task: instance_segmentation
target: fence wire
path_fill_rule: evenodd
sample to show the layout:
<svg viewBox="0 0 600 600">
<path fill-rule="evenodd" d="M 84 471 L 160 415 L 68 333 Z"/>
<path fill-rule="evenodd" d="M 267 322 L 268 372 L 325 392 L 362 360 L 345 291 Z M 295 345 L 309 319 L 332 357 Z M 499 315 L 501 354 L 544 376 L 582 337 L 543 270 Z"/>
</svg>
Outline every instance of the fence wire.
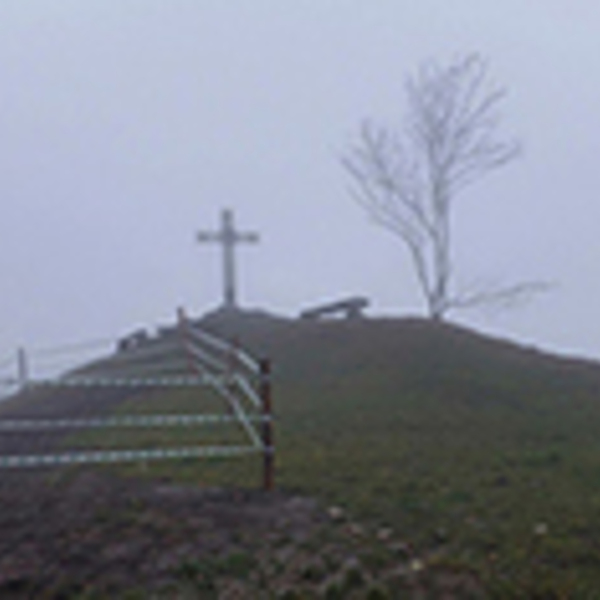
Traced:
<svg viewBox="0 0 600 600">
<path fill-rule="evenodd" d="M 25 375 L 14 371 L 25 370 L 29 378 L 27 385 L 15 397 L 13 388 L 0 407 L 0 468 L 16 468 L 127 461 L 142 461 L 199 457 L 235 456 L 264 450 L 258 426 L 265 420 L 260 413 L 260 395 L 257 390 L 259 365 L 251 356 L 231 344 L 186 323 L 168 333 L 133 339 L 123 344 L 104 339 L 40 349 L 28 355 L 28 363 L 25 368 L 16 357 L 0 362 L 0 376 L 4 366 L 8 374 L 13 369 L 13 384 Z M 109 347 L 110 351 L 99 354 L 99 349 Z M 42 376 L 50 371 L 52 377 Z"/>
</svg>

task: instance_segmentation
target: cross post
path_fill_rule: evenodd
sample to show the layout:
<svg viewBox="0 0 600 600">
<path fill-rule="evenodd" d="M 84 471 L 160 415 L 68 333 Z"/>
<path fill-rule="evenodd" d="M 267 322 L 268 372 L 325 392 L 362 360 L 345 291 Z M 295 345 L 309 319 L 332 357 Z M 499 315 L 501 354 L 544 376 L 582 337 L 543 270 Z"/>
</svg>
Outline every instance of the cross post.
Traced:
<svg viewBox="0 0 600 600">
<path fill-rule="evenodd" d="M 237 307 L 235 251 L 236 245 L 240 243 L 255 243 L 259 241 L 259 235 L 253 232 L 240 232 L 235 229 L 233 211 L 226 209 L 221 212 L 221 226 L 220 231 L 215 232 L 211 231 L 202 231 L 197 234 L 197 241 L 200 243 L 220 243 L 222 248 L 223 272 L 223 307 L 227 309 L 233 309 Z"/>
</svg>

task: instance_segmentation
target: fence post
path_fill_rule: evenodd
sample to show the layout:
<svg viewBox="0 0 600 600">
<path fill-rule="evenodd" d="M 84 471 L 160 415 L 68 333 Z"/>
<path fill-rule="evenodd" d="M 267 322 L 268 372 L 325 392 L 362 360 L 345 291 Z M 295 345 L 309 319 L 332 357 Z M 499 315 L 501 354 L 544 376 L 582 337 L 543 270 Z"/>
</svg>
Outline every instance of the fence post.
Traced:
<svg viewBox="0 0 600 600">
<path fill-rule="evenodd" d="M 235 386 L 235 377 L 239 369 L 238 353 L 239 351 L 239 338 L 235 336 L 228 339 L 227 354 L 225 358 L 226 364 L 225 363 L 226 373 L 225 371 L 227 386 L 231 391 Z"/>
<path fill-rule="evenodd" d="M 177 314 L 178 332 L 183 349 L 186 357 L 188 369 L 190 375 L 195 374 L 197 370 L 196 367 L 194 357 L 191 351 L 190 345 L 189 322 L 186 312 L 181 306 L 177 310 Z"/>
<path fill-rule="evenodd" d="M 28 364 L 26 352 L 23 348 L 19 348 L 17 354 L 18 381 L 19 387 L 21 391 L 26 388 L 28 383 L 29 377 L 28 368 Z"/>
<path fill-rule="evenodd" d="M 274 480 L 275 452 L 273 434 L 272 395 L 271 382 L 271 367 L 270 360 L 264 359 L 260 361 L 260 395 L 262 402 L 262 432 L 263 454 L 263 489 L 271 492 L 274 488 Z"/>
</svg>

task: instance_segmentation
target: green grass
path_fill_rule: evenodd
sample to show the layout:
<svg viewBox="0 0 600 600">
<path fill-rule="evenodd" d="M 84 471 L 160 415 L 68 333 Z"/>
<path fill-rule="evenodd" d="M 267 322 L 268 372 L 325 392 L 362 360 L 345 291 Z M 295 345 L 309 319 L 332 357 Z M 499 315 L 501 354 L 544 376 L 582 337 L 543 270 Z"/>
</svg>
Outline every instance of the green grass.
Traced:
<svg viewBox="0 0 600 600">
<path fill-rule="evenodd" d="M 315 323 L 278 320 L 259 315 L 242 316 L 239 320 L 207 319 L 207 327 L 240 337 L 243 344 L 274 359 L 278 485 L 344 507 L 352 516 L 370 525 L 389 527 L 414 548 L 416 554 L 442 567 L 473 572 L 495 598 L 593 598 L 600 584 L 600 366 L 558 359 L 456 328 L 417 321 L 388 320 L 357 322 Z M 158 463 L 120 467 L 123 472 L 214 485 L 256 486 L 260 478 L 260 459 L 251 456 L 244 459 Z M 199 399 L 164 391 L 121 407 L 123 413 L 188 409 Z M 209 430 L 207 440 L 214 441 L 221 432 Z"/>
<path fill-rule="evenodd" d="M 561 360 L 456 328 L 415 321 L 379 321 L 359 323 L 260 323 L 237 323 L 247 344 L 271 354 L 275 359 L 278 448 L 278 478 L 280 485 L 322 498 L 325 502 L 342 505 L 358 518 L 393 527 L 425 555 L 442 546 L 444 556 L 454 564 L 471 569 L 500 597 L 586 598 L 600 587 L 600 437 L 600 367 L 580 362 Z"/>
</svg>

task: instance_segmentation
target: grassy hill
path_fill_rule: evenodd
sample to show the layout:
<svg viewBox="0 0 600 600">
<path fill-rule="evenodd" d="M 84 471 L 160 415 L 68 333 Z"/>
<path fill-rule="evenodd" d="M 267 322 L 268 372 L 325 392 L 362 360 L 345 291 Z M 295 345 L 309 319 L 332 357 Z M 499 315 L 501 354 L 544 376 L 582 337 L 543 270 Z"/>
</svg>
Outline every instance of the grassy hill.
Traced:
<svg viewBox="0 0 600 600">
<path fill-rule="evenodd" d="M 404 550 L 428 567 L 471 574 L 484 583 L 492 598 L 595 598 L 600 582 L 600 364 L 560 358 L 450 325 L 414 319 L 375 319 L 321 322 L 285 319 L 259 312 L 212 313 L 200 320 L 206 329 L 236 340 L 255 355 L 271 357 L 274 364 L 274 397 L 277 419 L 278 483 L 281 487 L 319 498 L 327 505 L 336 505 L 373 531 L 391 531 L 404 542 Z M 257 485 L 259 465 L 255 457 L 225 461 L 185 461 L 123 467 L 124 472 L 206 484 Z M 195 399 L 163 390 L 127 401 L 119 410 L 141 409 L 144 403 L 159 411 L 176 403 L 189 407 Z M 384 568 L 391 556 L 374 552 L 365 558 Z"/>
<path fill-rule="evenodd" d="M 418 320 L 386 319 L 319 322 L 282 320 L 258 313 L 233 316 L 216 313 L 205 317 L 204 326 L 223 335 L 237 337 L 243 345 L 275 360 L 280 483 L 349 508 L 354 514 L 403 533 L 419 551 L 461 568 L 474 569 L 500 597 L 592 597 L 600 587 L 600 366 L 596 363 L 559 358 L 454 326 Z"/>
</svg>

